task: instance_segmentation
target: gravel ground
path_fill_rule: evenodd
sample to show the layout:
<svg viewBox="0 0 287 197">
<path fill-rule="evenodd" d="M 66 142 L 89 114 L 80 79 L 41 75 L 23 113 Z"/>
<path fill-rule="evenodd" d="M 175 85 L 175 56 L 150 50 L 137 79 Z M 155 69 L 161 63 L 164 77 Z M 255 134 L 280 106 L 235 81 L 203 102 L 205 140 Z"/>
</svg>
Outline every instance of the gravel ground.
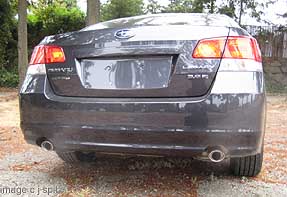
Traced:
<svg viewBox="0 0 287 197">
<path fill-rule="evenodd" d="M 236 177 L 229 176 L 228 161 L 218 164 L 206 163 L 190 159 L 176 158 L 156 158 L 114 157 L 100 156 L 95 163 L 72 166 L 64 163 L 52 152 L 47 152 L 33 146 L 26 144 L 19 128 L 18 102 L 15 90 L 11 91 L 4 90 L 0 94 L 0 196 L 25 196 L 148 196 L 277 196 L 287 196 L 287 134 L 287 96 L 268 96 L 268 114 L 265 144 L 265 153 L 263 170 L 256 178 Z"/>
</svg>

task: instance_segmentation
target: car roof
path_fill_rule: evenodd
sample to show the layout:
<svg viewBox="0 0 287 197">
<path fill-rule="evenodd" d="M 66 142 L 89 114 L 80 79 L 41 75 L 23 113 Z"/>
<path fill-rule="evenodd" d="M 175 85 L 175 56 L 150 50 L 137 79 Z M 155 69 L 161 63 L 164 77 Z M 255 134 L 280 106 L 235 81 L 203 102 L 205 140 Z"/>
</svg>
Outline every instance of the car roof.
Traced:
<svg viewBox="0 0 287 197">
<path fill-rule="evenodd" d="M 216 14 L 194 13 L 163 13 L 161 14 L 150 14 L 138 16 L 122 18 L 116 19 L 95 24 L 87 27 L 81 30 L 82 31 L 96 30 L 100 29 L 117 28 L 133 27 L 140 26 L 156 26 L 175 25 L 179 25 L 202 26 L 209 26 L 232 27 L 239 27 L 239 25 L 231 18 L 225 15 L 221 14 Z"/>
</svg>

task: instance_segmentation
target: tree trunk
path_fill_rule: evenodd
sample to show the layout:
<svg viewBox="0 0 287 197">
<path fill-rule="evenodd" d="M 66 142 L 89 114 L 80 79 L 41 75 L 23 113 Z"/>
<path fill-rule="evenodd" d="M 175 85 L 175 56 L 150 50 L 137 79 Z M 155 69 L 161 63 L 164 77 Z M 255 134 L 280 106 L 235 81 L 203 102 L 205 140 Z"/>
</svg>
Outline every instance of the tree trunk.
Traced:
<svg viewBox="0 0 287 197">
<path fill-rule="evenodd" d="M 98 23 L 99 21 L 100 23 L 100 0 L 87 0 L 87 18 L 86 22 L 87 26 Z"/>
<path fill-rule="evenodd" d="M 18 3 L 18 62 L 19 82 L 19 88 L 22 85 L 25 75 L 28 64 L 28 51 L 27 32 L 27 1 L 25 0 L 19 0 Z"/>
<path fill-rule="evenodd" d="M 243 13 L 243 2 L 244 4 L 243 0 L 240 0 L 240 6 L 239 19 L 239 24 L 241 27 L 241 21 Z"/>
<path fill-rule="evenodd" d="M 210 13 L 214 13 L 214 0 L 211 0 L 210 5 Z"/>
</svg>

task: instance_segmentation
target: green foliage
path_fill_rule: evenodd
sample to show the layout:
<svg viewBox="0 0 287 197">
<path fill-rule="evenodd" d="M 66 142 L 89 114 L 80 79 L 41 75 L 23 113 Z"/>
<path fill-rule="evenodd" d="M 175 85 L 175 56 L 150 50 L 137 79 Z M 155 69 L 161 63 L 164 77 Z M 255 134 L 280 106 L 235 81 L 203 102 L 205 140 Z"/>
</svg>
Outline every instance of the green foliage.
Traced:
<svg viewBox="0 0 287 197">
<path fill-rule="evenodd" d="M 119 18 L 133 16 L 140 15 L 144 13 L 144 5 L 143 0 L 108 0 L 107 3 L 103 4 L 101 8 L 101 17 L 102 21 L 104 21 Z"/>
<path fill-rule="evenodd" d="M 149 13 L 154 14 L 162 12 L 163 8 L 163 6 L 162 6 L 155 0 L 149 0 L 146 7 L 146 12 Z"/>
<path fill-rule="evenodd" d="M 237 20 L 241 26 L 241 19 L 243 15 L 247 13 L 248 10 L 249 12 L 251 17 L 257 19 L 257 21 L 260 21 L 261 20 L 261 16 L 263 13 L 263 9 L 268 7 L 268 5 L 273 3 L 277 1 L 278 0 L 267 0 L 263 2 L 258 0 L 223 0 L 221 5 L 218 10 L 219 13 L 228 15 L 229 16 Z M 238 10 L 235 9 L 238 8 Z"/>
<path fill-rule="evenodd" d="M 19 82 L 18 71 L 16 69 L 9 71 L 2 67 L 2 69 L 0 66 L 0 87 L 17 87 Z"/>
<path fill-rule="evenodd" d="M 221 5 L 219 7 L 216 3 L 216 0 L 171 0 L 168 6 L 160 9 L 162 12 L 167 13 L 171 12 L 176 13 L 181 13 L 179 12 L 188 13 L 219 13 L 228 15 L 236 20 L 241 24 L 241 19 L 243 15 L 249 12 L 251 17 L 255 18 L 259 21 L 261 20 L 260 18 L 263 13 L 261 10 L 264 8 L 268 7 L 269 4 L 273 3 L 278 0 L 268 0 L 263 2 L 258 0 L 223 0 L 217 2 L 221 2 Z M 146 9 L 151 13 L 157 13 L 159 9 L 153 9 L 158 7 L 155 0 L 150 0 L 148 5 L 150 9 Z"/>
<path fill-rule="evenodd" d="M 30 1 L 28 16 L 28 42 L 30 54 L 35 45 L 37 45 L 45 36 L 77 30 L 83 28 L 85 25 L 85 15 L 77 6 L 77 0 L 38 0 L 36 1 Z M 0 0 L 0 22 L 1 26 L 0 31 L 0 86 L 5 86 L 14 87 L 18 85 L 17 62 L 17 23 L 16 19 L 17 9 L 17 0 Z"/>
<path fill-rule="evenodd" d="M 170 0 L 170 2 L 168 6 L 163 10 L 163 12 L 168 13 L 186 13 L 193 12 L 193 0 Z"/>
<path fill-rule="evenodd" d="M 215 4 L 216 2 L 216 0 L 205 0 L 206 5 L 206 9 L 208 9 L 208 12 L 211 13 L 215 13 L 217 8 Z"/>
<path fill-rule="evenodd" d="M 192 3 L 192 12 L 197 13 L 202 13 L 204 10 L 206 2 L 206 0 L 193 0 Z"/>
<path fill-rule="evenodd" d="M 15 1 L 0 0 L 0 22 L 1 26 L 0 31 L 0 86 L 12 87 L 16 87 L 18 85 L 17 64 L 17 29 L 16 20 L 14 17 L 16 13 Z"/>
<path fill-rule="evenodd" d="M 228 0 L 228 1 L 223 3 L 218 9 L 218 13 L 223 14 L 225 14 L 230 17 L 236 19 L 236 17 L 235 10 L 236 12 L 235 2 L 233 1 Z"/>
<path fill-rule="evenodd" d="M 77 0 L 39 0 L 35 1 L 30 1 L 30 9 L 35 13 L 41 9 L 45 9 L 46 8 L 53 5 L 57 7 L 65 7 L 69 9 L 76 7 L 77 7 Z"/>
<path fill-rule="evenodd" d="M 238 22 L 241 26 L 241 19 L 243 14 L 247 14 L 246 13 L 247 10 L 251 11 L 251 17 L 256 18 L 259 22 L 261 14 L 263 14 L 263 12 L 256 9 L 260 7 L 263 8 L 264 6 L 264 4 L 259 2 L 255 0 L 238 0 L 236 1 L 239 6 L 239 13 L 237 17 L 238 18 Z"/>
<path fill-rule="evenodd" d="M 15 58 L 15 52 L 11 52 L 11 50 L 16 50 L 17 52 L 17 45 L 16 38 L 17 34 L 15 30 L 16 30 L 16 23 L 14 18 L 13 17 L 13 10 L 11 6 L 10 1 L 4 0 L 0 0 L 0 22 L 1 26 L 0 31 L 0 68 L 6 68 L 10 66 L 13 62 Z"/>
<path fill-rule="evenodd" d="M 172 12 L 173 13 L 200 13 L 205 12 L 214 13 L 216 8 L 215 4 L 215 0 L 170 0 L 170 2 L 168 6 L 163 10 L 163 12 L 168 13 Z"/>
<path fill-rule="evenodd" d="M 67 32 L 74 31 L 83 28 L 85 25 L 85 17 L 83 12 L 79 8 L 75 6 L 77 1 L 73 0 L 60 0 L 51 2 L 47 0 L 40 0 L 29 7 L 32 12 L 28 16 L 28 33 L 29 47 L 33 47 L 38 44 L 41 39 L 48 35 L 52 35 Z"/>
</svg>

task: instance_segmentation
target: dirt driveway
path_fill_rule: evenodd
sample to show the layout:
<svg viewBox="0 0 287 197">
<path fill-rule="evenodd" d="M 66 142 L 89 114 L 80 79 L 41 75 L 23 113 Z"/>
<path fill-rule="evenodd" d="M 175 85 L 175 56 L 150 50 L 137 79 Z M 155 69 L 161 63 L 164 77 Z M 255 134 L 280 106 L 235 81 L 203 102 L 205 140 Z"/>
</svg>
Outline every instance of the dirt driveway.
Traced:
<svg viewBox="0 0 287 197">
<path fill-rule="evenodd" d="M 259 176 L 255 178 L 238 178 L 230 176 L 228 170 L 228 161 L 217 165 L 180 158 L 132 158 L 100 157 L 95 163 L 76 166 L 71 166 L 64 163 L 52 152 L 47 152 L 33 146 L 26 144 L 19 128 L 19 118 L 17 94 L 13 91 L 1 90 L 0 95 L 0 196 L 76 196 L 277 196 L 287 196 L 287 96 L 268 96 L 268 116 L 265 143 L 265 153 L 263 169 Z"/>
</svg>

